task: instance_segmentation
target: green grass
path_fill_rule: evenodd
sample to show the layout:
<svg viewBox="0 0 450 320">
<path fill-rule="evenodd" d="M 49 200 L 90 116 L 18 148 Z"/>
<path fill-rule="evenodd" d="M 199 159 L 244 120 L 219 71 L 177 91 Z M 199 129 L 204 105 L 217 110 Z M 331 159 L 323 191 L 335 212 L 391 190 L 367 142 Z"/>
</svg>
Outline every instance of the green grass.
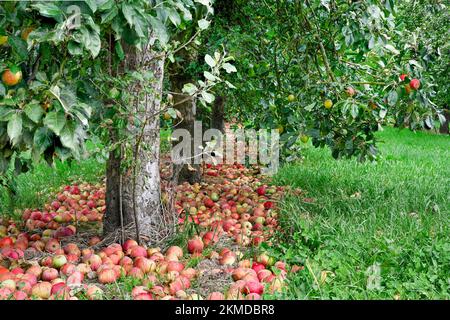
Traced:
<svg viewBox="0 0 450 320">
<path fill-rule="evenodd" d="M 45 203 L 63 186 L 75 182 L 81 182 L 96 183 L 102 180 L 105 170 L 105 164 L 99 162 L 95 159 L 89 159 L 78 162 L 56 162 L 53 168 L 45 164 L 39 164 L 29 172 L 21 174 L 15 178 L 16 189 L 16 196 L 11 197 L 7 189 L 0 186 L 0 215 L 16 216 L 14 211 L 20 212 L 24 208 L 42 208 Z"/>
<path fill-rule="evenodd" d="M 450 198 L 450 138 L 423 132 L 414 133 L 409 131 L 388 128 L 377 136 L 384 142 L 380 144 L 382 159 L 377 163 L 358 163 L 353 160 L 332 160 L 329 150 L 309 147 L 305 150 L 305 159 L 302 163 L 284 166 L 275 178 L 275 184 L 290 185 L 303 189 L 307 197 L 314 198 L 316 202 L 308 203 L 297 197 L 291 196 L 286 198 L 282 206 L 282 228 L 285 232 L 281 244 L 277 246 L 277 254 L 290 262 L 305 265 L 305 269 L 291 277 L 288 289 L 281 297 L 288 299 L 417 299 L 429 298 L 450 299 L 450 232 L 449 228 Z M 368 287 L 369 276 L 374 279 L 375 288 Z M 325 279 L 325 271 L 330 271 Z"/>
<path fill-rule="evenodd" d="M 382 158 L 378 163 L 358 163 L 354 160 L 333 160 L 328 149 L 316 149 L 310 146 L 304 150 L 305 160 L 301 163 L 284 166 L 275 178 L 275 183 L 297 187 L 305 190 L 305 197 L 314 198 L 316 202 L 306 203 L 300 197 L 288 196 L 282 203 L 281 222 L 284 232 L 275 248 L 270 249 L 281 259 L 293 264 L 305 265 L 304 270 L 290 276 L 287 290 L 274 298 L 297 299 L 391 299 L 397 297 L 401 299 L 450 298 L 450 232 L 449 228 L 450 198 L 450 137 L 421 132 L 415 133 L 405 130 L 388 129 L 379 133 Z M 12 214 L 28 207 L 41 207 L 62 186 L 75 181 L 98 182 L 104 177 L 105 165 L 94 159 L 90 159 L 77 163 L 57 163 L 54 168 L 41 164 L 31 171 L 16 177 L 17 196 L 11 199 L 5 189 L 0 188 L 0 214 Z M 162 149 L 169 150 L 168 132 L 162 132 Z M 373 273 L 375 288 L 367 288 L 370 269 L 381 271 Z M 185 236 L 173 241 L 185 241 Z"/>
</svg>

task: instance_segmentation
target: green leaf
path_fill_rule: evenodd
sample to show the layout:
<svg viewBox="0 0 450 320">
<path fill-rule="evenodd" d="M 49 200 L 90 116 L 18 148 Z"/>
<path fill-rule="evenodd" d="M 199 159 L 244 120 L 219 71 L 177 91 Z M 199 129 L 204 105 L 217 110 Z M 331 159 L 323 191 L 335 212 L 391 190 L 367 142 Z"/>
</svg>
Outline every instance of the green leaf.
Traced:
<svg viewBox="0 0 450 320">
<path fill-rule="evenodd" d="M 198 25 L 201 30 L 203 30 L 207 29 L 210 25 L 210 21 L 209 21 L 205 19 L 202 19 L 198 21 Z"/>
<path fill-rule="evenodd" d="M 192 20 L 192 16 L 191 12 L 187 9 L 186 8 L 181 2 L 176 2 L 175 5 L 183 14 L 183 16 L 184 20 L 188 21 Z"/>
<path fill-rule="evenodd" d="M 43 152 L 51 145 L 52 145 L 52 135 L 51 131 L 47 128 L 45 127 L 41 127 L 36 130 L 34 135 L 33 142 L 33 147 L 35 151 L 37 151 L 38 155 L 39 155 Z"/>
<path fill-rule="evenodd" d="M 54 18 L 56 21 L 61 22 L 63 21 L 64 13 L 56 4 L 49 2 L 40 2 L 32 6 L 38 10 L 39 10 L 40 14 L 45 17 Z"/>
<path fill-rule="evenodd" d="M 5 96 L 6 92 L 6 90 L 3 84 L 3 83 L 0 82 L 0 96 Z"/>
<path fill-rule="evenodd" d="M 39 103 L 31 103 L 27 105 L 26 106 L 24 110 L 25 113 L 28 117 L 30 119 L 34 122 L 37 123 L 40 121 L 44 113 L 44 111 L 40 105 Z"/>
<path fill-rule="evenodd" d="M 208 54 L 206 55 L 205 56 L 205 62 L 212 68 L 216 66 L 216 62 L 212 57 L 212 56 Z"/>
<path fill-rule="evenodd" d="M 228 73 L 230 73 L 237 72 L 237 71 L 236 67 L 229 63 L 225 63 L 224 62 L 223 67 L 226 71 Z"/>
<path fill-rule="evenodd" d="M 352 104 L 351 109 L 351 114 L 354 119 L 358 116 L 359 112 L 359 108 L 358 105 L 354 104 Z"/>
<path fill-rule="evenodd" d="M 233 84 L 228 81 L 225 81 L 225 83 L 229 89 L 230 88 L 233 89 L 237 89 Z"/>
<path fill-rule="evenodd" d="M 97 5 L 96 0 L 84 0 L 85 2 L 89 7 L 93 13 L 95 13 L 97 9 Z"/>
<path fill-rule="evenodd" d="M 426 125 L 430 128 L 434 128 L 434 122 L 430 116 L 427 116 L 425 119 L 425 121 Z"/>
<path fill-rule="evenodd" d="M 112 7 L 115 7 L 115 1 L 113 0 L 97 0 L 97 9 L 100 11 L 110 10 L 114 8 Z"/>
<path fill-rule="evenodd" d="M 130 27 L 133 27 L 134 23 L 133 23 L 135 12 L 133 6 L 126 4 L 128 3 L 123 2 L 122 5 L 122 12 Z"/>
<path fill-rule="evenodd" d="M 101 47 L 101 43 L 99 33 L 98 33 L 94 30 L 90 28 L 89 29 L 84 26 L 83 25 L 80 29 L 81 35 L 81 41 L 85 48 L 89 51 L 90 51 L 93 58 L 97 57 L 100 51 Z"/>
<path fill-rule="evenodd" d="M 51 93 L 56 97 L 65 111 L 66 112 L 70 114 L 71 110 L 72 112 L 72 108 L 77 102 L 77 98 L 74 92 L 70 90 L 70 89 L 66 87 L 61 90 L 58 86 L 54 85 L 56 86 L 51 87 L 49 91 Z"/>
<path fill-rule="evenodd" d="M 194 1 L 202 4 L 206 6 L 210 6 L 210 0 L 196 0 Z"/>
<path fill-rule="evenodd" d="M 36 73 L 36 79 L 41 82 L 46 82 L 48 81 L 47 76 L 45 73 L 45 72 L 40 71 Z"/>
<path fill-rule="evenodd" d="M 204 100 L 208 103 L 212 103 L 215 99 L 215 96 L 212 94 L 205 91 L 201 92 L 201 95 Z"/>
<path fill-rule="evenodd" d="M 125 54 L 122 46 L 120 42 L 121 41 L 117 41 L 115 44 L 115 51 L 120 60 L 123 60 L 125 58 Z"/>
<path fill-rule="evenodd" d="M 81 55 L 83 54 L 83 50 L 81 44 L 80 44 L 76 42 L 71 40 L 68 44 L 68 50 L 69 52 L 72 56 Z"/>
<path fill-rule="evenodd" d="M 12 47 L 14 52 L 19 56 L 21 60 L 26 60 L 28 57 L 28 53 L 27 46 L 26 42 L 22 39 L 18 37 L 11 36 L 9 37 L 8 38 L 8 42 L 11 46 Z"/>
<path fill-rule="evenodd" d="M 155 34 L 160 41 L 162 45 L 166 45 L 167 44 L 169 40 L 169 36 L 166 29 L 165 25 L 158 19 L 150 15 L 149 19 L 150 23 Z"/>
<path fill-rule="evenodd" d="M 185 84 L 182 90 L 183 93 L 188 93 L 186 94 L 192 95 L 197 91 L 197 87 L 193 84 L 192 83 L 188 83 L 186 84 Z"/>
<path fill-rule="evenodd" d="M 413 65 L 420 69 L 424 69 L 423 68 L 420 63 L 415 60 L 411 59 L 410 61 L 409 59 L 409 64 L 412 65 Z"/>
<path fill-rule="evenodd" d="M 12 145 L 16 144 L 16 143 L 22 132 L 22 115 L 19 113 L 14 113 L 8 123 L 7 128 L 7 132 L 11 142 L 14 144 Z"/>
<path fill-rule="evenodd" d="M 167 112 L 173 119 L 176 119 L 177 117 L 177 111 L 173 108 L 169 108 L 168 107 Z"/>
<path fill-rule="evenodd" d="M 113 20 L 118 14 L 118 8 L 119 7 L 115 6 L 101 14 L 101 20 L 102 24 L 106 24 Z"/>
<path fill-rule="evenodd" d="M 393 106 L 397 103 L 398 99 L 398 93 L 394 90 L 392 90 L 389 94 L 387 100 L 388 100 L 388 104 L 391 106 Z"/>
<path fill-rule="evenodd" d="M 14 113 L 15 113 L 15 110 L 2 106 L 0 108 L 0 121 L 9 121 Z"/>
<path fill-rule="evenodd" d="M 216 81 L 217 79 L 214 75 L 207 71 L 204 71 L 204 75 L 206 79 L 212 81 Z"/>
<path fill-rule="evenodd" d="M 400 51 L 399 51 L 393 46 L 389 44 L 388 44 L 384 47 L 388 50 L 395 55 L 401 54 L 400 53 Z"/>
<path fill-rule="evenodd" d="M 173 8 L 168 8 L 168 16 L 170 20 L 175 26 L 179 26 L 181 22 L 181 18 L 177 11 Z"/>
<path fill-rule="evenodd" d="M 73 151 L 77 151 L 77 140 L 75 136 L 75 131 L 71 125 L 67 124 L 61 132 L 60 139 L 61 142 L 63 146 Z"/>
<path fill-rule="evenodd" d="M 43 122 L 48 128 L 52 130 L 55 134 L 59 136 L 66 122 L 66 118 L 64 113 L 60 112 L 51 112 L 49 113 L 48 113 Z"/>
</svg>

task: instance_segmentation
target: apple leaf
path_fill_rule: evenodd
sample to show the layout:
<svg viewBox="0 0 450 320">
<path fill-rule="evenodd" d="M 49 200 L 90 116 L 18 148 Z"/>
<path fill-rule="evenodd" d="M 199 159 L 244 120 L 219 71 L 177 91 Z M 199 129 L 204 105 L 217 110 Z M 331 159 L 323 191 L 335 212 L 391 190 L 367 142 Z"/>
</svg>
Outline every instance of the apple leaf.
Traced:
<svg viewBox="0 0 450 320">
<path fill-rule="evenodd" d="M 50 129 L 57 135 L 59 136 L 66 122 L 66 118 L 64 113 L 60 112 L 51 112 L 47 114 L 47 115 L 44 119 L 44 125 L 45 125 Z"/>
<path fill-rule="evenodd" d="M 22 130 L 22 117 L 20 113 L 14 113 L 8 123 L 7 128 L 7 132 L 11 142 L 13 143 L 13 145 L 17 143 L 18 138 L 21 136 Z"/>
</svg>

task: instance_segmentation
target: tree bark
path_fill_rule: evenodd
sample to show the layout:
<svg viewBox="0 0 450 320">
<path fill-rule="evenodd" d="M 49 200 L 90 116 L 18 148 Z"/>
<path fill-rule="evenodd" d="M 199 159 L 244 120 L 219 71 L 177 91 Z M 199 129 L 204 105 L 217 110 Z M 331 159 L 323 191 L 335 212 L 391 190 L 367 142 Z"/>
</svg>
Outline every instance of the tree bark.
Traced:
<svg viewBox="0 0 450 320">
<path fill-rule="evenodd" d="M 185 129 L 190 133 L 191 141 L 191 155 L 183 155 L 186 159 L 187 164 L 174 164 L 173 172 L 176 176 L 174 180 L 179 183 L 188 182 L 192 184 L 201 182 L 202 178 L 201 173 L 201 168 L 200 164 L 195 164 L 195 156 L 198 156 L 198 150 L 195 149 L 194 138 L 194 127 L 196 118 L 195 115 L 196 104 L 194 99 L 190 99 L 186 100 L 187 96 L 181 93 L 184 84 L 190 82 L 191 79 L 188 79 L 182 76 L 175 75 L 171 77 L 172 90 L 177 93 L 174 96 L 174 104 L 176 104 L 176 109 L 181 113 L 182 118 L 173 129 Z M 174 142 L 175 145 L 178 142 Z"/>
<path fill-rule="evenodd" d="M 450 134 L 449 132 L 450 116 L 450 110 L 445 108 L 444 110 L 443 108 L 443 114 L 446 120 L 443 125 L 442 123 L 439 130 L 439 132 L 442 134 Z"/>
<path fill-rule="evenodd" d="M 222 96 L 217 96 L 212 108 L 211 123 L 211 128 L 219 130 L 223 133 L 224 131 L 224 114 L 225 98 Z"/>
<path fill-rule="evenodd" d="M 175 178 L 178 183 L 188 182 L 192 184 L 201 182 L 202 179 L 201 174 L 201 169 L 200 164 L 195 164 L 195 159 L 199 156 L 195 149 L 194 138 L 194 133 L 195 115 L 193 111 L 195 108 L 195 103 L 192 99 L 188 101 L 180 104 L 177 108 L 183 116 L 183 120 L 173 129 L 185 129 L 189 131 L 191 142 L 191 147 L 192 155 L 182 155 L 186 157 L 186 164 L 182 164 L 180 165 L 174 164 L 174 173 L 177 174 L 178 172 L 178 177 Z M 177 93 L 174 97 L 174 102 L 176 103 L 186 98 L 186 96 L 181 94 L 179 96 Z"/>
<path fill-rule="evenodd" d="M 134 109 L 130 115 L 128 126 L 128 136 L 132 138 L 126 145 L 126 150 L 120 158 L 111 153 L 107 166 L 107 210 L 105 218 L 104 229 L 106 233 L 118 230 L 121 226 L 121 212 L 123 217 L 124 226 L 134 223 L 136 228 L 136 237 L 140 242 L 153 243 L 159 241 L 158 236 L 164 236 L 171 230 L 170 223 L 163 214 L 161 203 L 159 161 L 160 131 L 159 114 L 161 106 L 161 100 L 164 72 L 164 58 L 154 58 L 158 53 L 150 49 L 138 54 L 134 48 L 127 48 L 126 67 L 130 70 L 151 71 L 154 76 L 153 81 L 145 85 L 137 84 L 129 90 L 135 93 Z M 128 167 L 120 179 L 120 165 L 125 159 Z"/>
<path fill-rule="evenodd" d="M 120 206 L 120 168 L 121 162 L 120 155 L 118 150 L 110 152 L 106 167 L 106 211 L 103 225 L 104 233 L 108 234 L 115 231 L 121 227 Z"/>
</svg>

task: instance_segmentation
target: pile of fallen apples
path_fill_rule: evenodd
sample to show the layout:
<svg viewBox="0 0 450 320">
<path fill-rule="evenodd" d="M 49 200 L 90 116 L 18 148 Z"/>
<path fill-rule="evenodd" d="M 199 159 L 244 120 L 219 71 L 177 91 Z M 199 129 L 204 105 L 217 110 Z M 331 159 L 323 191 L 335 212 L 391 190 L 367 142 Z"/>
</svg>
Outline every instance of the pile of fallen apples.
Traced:
<svg viewBox="0 0 450 320">
<path fill-rule="evenodd" d="M 193 223 L 198 225 L 200 232 L 189 240 L 185 250 L 177 246 L 170 247 L 164 252 L 159 248 L 147 248 L 130 239 L 121 244 L 114 243 L 96 252 L 92 247 L 102 240 L 97 236 L 90 238 L 89 246 L 81 247 L 74 243 L 65 243 L 64 238 L 74 235 L 82 224 L 100 223 L 105 210 L 105 188 L 101 185 L 80 184 L 64 187 L 55 200 L 45 206 L 43 210 L 24 210 L 22 217 L 24 222 L 19 224 L 11 220 L 0 220 L 0 299 L 92 299 L 112 298 L 108 293 L 109 285 L 128 277 L 134 278 L 136 284 L 127 297 L 137 300 L 170 299 L 261 299 L 263 294 L 279 292 L 285 284 L 288 268 L 284 262 L 276 261 L 265 252 L 253 253 L 251 259 L 244 258 L 245 246 L 257 246 L 262 242 L 269 242 L 271 236 L 277 227 L 277 214 L 275 204 L 281 196 L 283 188 L 266 186 L 244 166 L 208 166 L 206 176 L 224 176 L 223 183 L 182 184 L 178 187 L 176 199 L 180 228 Z M 198 292 L 195 283 L 205 270 L 188 267 L 193 259 L 214 261 L 219 268 L 215 271 L 225 273 L 231 284 L 222 292 Z M 224 238 L 233 240 L 234 244 L 228 248 L 221 246 Z M 300 267 L 292 266 L 289 271 L 296 272 Z"/>
</svg>

